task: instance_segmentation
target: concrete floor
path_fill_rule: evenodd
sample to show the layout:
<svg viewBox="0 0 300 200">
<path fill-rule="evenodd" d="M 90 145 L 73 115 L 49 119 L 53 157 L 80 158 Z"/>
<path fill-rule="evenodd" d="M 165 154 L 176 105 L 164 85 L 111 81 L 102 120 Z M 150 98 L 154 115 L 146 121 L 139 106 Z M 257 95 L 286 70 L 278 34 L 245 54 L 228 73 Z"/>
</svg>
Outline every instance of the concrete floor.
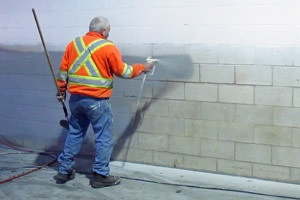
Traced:
<svg viewBox="0 0 300 200">
<path fill-rule="evenodd" d="M 240 199 L 247 200 L 267 200 L 290 199 L 300 199 L 300 185 L 275 182 L 246 178 L 183 170 L 160 167 L 131 163 L 111 162 L 111 174 L 121 176 L 122 180 L 121 184 L 117 186 L 98 189 L 94 189 L 90 187 L 89 182 L 92 159 L 78 157 L 76 168 L 79 172 L 76 175 L 75 179 L 63 185 L 56 185 L 53 177 L 57 172 L 57 163 L 53 165 L 6 183 L 0 184 L 0 200 L 18 200 L 49 199 L 53 200 L 60 199 L 119 200 L 217 200 L 215 199 L 228 200 Z M 35 154 L 29 154 L 18 151 L 5 148 L 0 145 L 0 181 L 25 171 L 33 164 L 44 163 L 52 159 L 47 156 Z M 187 187 L 176 185 L 158 184 L 164 183 L 192 185 L 197 187 Z M 251 192 L 249 194 L 232 190 L 239 190 Z M 274 196 L 288 196 L 294 198 L 280 198 Z M 261 195 L 252 193 L 261 193 L 270 195 Z M 217 189 L 207 189 L 209 188 L 219 188 Z M 222 189 L 229 189 L 230 191 Z"/>
</svg>

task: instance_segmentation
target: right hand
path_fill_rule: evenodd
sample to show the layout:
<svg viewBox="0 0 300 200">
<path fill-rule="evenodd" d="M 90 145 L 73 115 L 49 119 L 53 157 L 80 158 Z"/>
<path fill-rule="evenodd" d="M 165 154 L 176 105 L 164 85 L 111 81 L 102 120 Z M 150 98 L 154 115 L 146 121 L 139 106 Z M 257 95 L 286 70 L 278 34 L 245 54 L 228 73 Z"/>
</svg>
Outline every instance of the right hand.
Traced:
<svg viewBox="0 0 300 200">
<path fill-rule="evenodd" d="M 154 66 L 154 63 L 144 63 L 145 68 L 144 72 L 148 72 L 151 71 Z"/>
</svg>

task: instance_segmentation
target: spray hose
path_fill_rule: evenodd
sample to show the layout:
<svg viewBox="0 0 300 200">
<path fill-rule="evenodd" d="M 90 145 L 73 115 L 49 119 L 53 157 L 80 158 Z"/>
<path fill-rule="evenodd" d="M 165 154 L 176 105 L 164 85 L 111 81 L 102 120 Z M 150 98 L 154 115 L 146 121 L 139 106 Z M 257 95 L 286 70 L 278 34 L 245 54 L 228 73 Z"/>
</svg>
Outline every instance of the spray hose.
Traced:
<svg viewBox="0 0 300 200">
<path fill-rule="evenodd" d="M 153 76 L 156 68 L 156 65 L 154 65 L 152 70 L 150 72 L 144 73 L 143 80 L 142 78 L 142 83 L 140 89 L 137 100 L 137 102 L 136 107 L 138 111 L 139 108 L 140 101 L 142 94 L 143 96 L 143 90 L 146 79 L 148 74 L 151 76 Z M 158 62 L 158 59 L 155 59 L 151 57 L 147 57 L 146 60 L 147 63 L 154 63 Z"/>
</svg>

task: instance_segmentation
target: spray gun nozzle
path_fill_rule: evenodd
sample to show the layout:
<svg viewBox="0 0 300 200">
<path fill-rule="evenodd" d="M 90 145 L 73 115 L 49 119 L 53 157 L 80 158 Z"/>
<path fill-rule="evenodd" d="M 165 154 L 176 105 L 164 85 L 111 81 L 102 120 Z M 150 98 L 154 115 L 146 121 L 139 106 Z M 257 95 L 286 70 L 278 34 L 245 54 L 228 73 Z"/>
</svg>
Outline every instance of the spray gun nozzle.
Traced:
<svg viewBox="0 0 300 200">
<path fill-rule="evenodd" d="M 146 60 L 147 63 L 153 63 L 158 62 L 158 59 L 153 58 L 150 56 L 151 57 L 147 57 Z"/>
</svg>

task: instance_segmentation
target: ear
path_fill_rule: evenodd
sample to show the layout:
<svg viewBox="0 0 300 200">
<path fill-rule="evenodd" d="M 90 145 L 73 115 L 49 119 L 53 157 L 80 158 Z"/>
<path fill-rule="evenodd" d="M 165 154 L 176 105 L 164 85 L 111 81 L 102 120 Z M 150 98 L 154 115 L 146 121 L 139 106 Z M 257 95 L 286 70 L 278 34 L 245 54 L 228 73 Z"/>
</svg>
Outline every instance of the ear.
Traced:
<svg viewBox="0 0 300 200">
<path fill-rule="evenodd" d="M 105 28 L 103 31 L 102 29 L 101 35 L 104 36 L 106 35 L 107 31 Z"/>
</svg>

